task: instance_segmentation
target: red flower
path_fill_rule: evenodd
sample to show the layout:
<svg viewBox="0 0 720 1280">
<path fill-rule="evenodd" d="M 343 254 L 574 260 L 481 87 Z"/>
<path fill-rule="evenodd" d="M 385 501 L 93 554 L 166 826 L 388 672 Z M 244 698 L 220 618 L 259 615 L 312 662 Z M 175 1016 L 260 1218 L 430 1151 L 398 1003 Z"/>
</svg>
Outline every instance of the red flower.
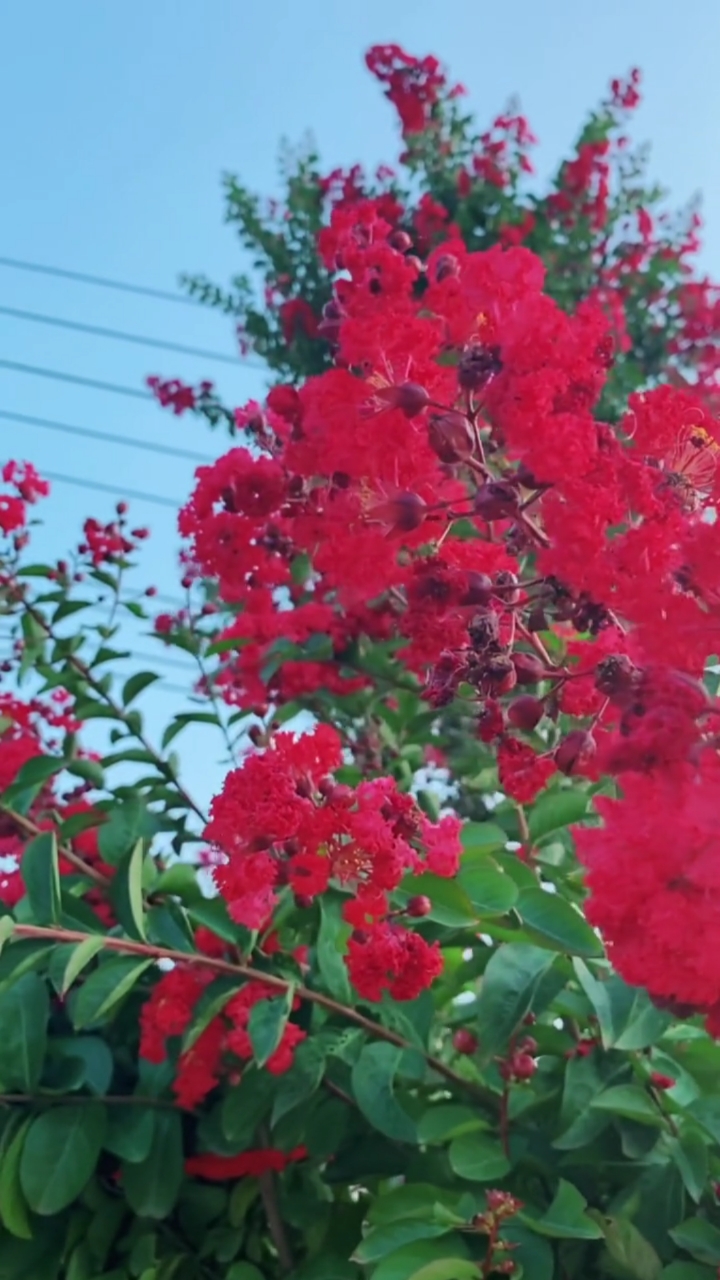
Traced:
<svg viewBox="0 0 720 1280">
<path fill-rule="evenodd" d="M 281 1172 L 291 1163 L 307 1158 L 307 1147 L 300 1146 L 287 1153 L 273 1149 L 259 1149 L 249 1150 L 230 1157 L 208 1154 L 197 1155 L 186 1160 L 184 1166 L 187 1176 L 200 1177 L 210 1181 L 224 1181 L 235 1180 L 246 1176 L 259 1177 L 268 1172 Z"/>
</svg>

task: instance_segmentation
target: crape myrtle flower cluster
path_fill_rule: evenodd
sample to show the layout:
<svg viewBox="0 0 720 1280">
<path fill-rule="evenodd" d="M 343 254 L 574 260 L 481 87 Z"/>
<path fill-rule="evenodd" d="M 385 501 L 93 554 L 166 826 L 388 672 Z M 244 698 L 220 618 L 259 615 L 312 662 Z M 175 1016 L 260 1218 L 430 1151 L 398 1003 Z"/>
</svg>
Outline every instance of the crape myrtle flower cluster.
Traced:
<svg viewBox="0 0 720 1280">
<path fill-rule="evenodd" d="M 679 937 L 705 937 L 715 908 L 704 870 L 716 857 L 711 818 L 716 764 L 717 706 L 702 684 L 703 668 L 720 640 L 720 528 L 714 519 L 720 432 L 701 395 L 666 385 L 632 395 L 618 424 L 603 423 L 594 412 L 616 353 L 603 307 L 586 300 L 569 316 L 544 291 L 544 265 L 524 246 L 470 253 L 459 238 L 445 243 L 422 260 L 407 253 L 373 200 L 334 210 L 320 249 L 335 274 L 336 366 L 299 387 L 275 386 L 263 411 L 254 404 L 236 416 L 253 440 L 198 471 L 195 490 L 179 519 L 198 573 L 212 579 L 238 616 L 221 638 L 241 642 L 224 664 L 228 700 L 260 713 L 314 687 L 355 688 L 358 676 L 342 663 L 357 636 L 392 641 L 437 710 L 459 697 L 475 707 L 478 737 L 496 747 L 501 788 L 520 803 L 532 802 L 553 774 L 618 777 L 624 797 L 604 806 L 605 827 L 581 834 L 580 853 L 589 870 L 592 920 L 602 929 L 620 972 L 662 997 L 709 1009 L 720 996 L 720 977 L 707 970 L 700 985 L 675 960 Z M 382 779 L 364 783 L 350 796 L 326 779 L 340 763 L 338 742 L 321 729 L 315 739 L 278 741 L 229 777 L 206 834 L 228 857 L 217 881 L 236 918 L 256 928 L 272 909 L 278 885 L 289 884 L 300 902 L 324 891 L 330 878 L 355 881 L 358 902 L 395 888 L 403 872 L 417 867 L 424 836 Z M 357 925 L 347 956 L 358 993 L 375 999 L 396 973 L 415 972 L 416 956 L 387 919 L 385 901 Z M 699 868 L 680 877 L 657 841 L 644 835 L 642 812 L 660 829 L 671 794 L 693 796 L 681 859 Z M 309 661 L 274 662 L 278 639 L 304 647 Z M 561 713 L 578 722 L 549 748 L 548 731 Z M 643 878 L 626 848 L 640 845 L 648 875 Z M 617 876 L 633 881 L 625 913 Z M 326 647 L 320 661 L 311 660 L 319 638 Z"/>
</svg>

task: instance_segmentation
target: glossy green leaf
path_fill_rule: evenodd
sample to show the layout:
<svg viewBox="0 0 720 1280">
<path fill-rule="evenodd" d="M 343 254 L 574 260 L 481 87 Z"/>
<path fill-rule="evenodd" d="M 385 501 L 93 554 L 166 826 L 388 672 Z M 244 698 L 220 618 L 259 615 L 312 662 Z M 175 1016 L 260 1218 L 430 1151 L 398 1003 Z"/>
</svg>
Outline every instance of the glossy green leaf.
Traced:
<svg viewBox="0 0 720 1280">
<path fill-rule="evenodd" d="M 483 1134 L 469 1133 L 456 1138 L 451 1142 L 448 1154 L 451 1166 L 456 1175 L 469 1181 L 497 1183 L 509 1172 L 511 1165 L 499 1141 Z"/>
<path fill-rule="evenodd" d="M 161 678 L 156 673 L 148 672 L 138 672 L 134 674 L 124 683 L 121 695 L 122 705 L 126 707 L 149 686 Z"/>
<path fill-rule="evenodd" d="M 467 853 L 462 861 L 459 876 L 459 882 L 473 905 L 478 911 L 493 915 L 502 915 L 509 911 L 516 903 L 518 896 L 518 887 L 512 879 L 490 856 L 483 854 Z"/>
<path fill-rule="evenodd" d="M 43 832 L 26 845 L 21 862 L 21 873 L 35 922 L 42 925 L 56 924 L 60 921 L 61 899 L 57 844 L 56 832 Z"/>
<path fill-rule="evenodd" d="M 258 1001 L 251 1010 L 248 1025 L 248 1031 L 252 1045 L 254 1058 L 258 1067 L 263 1067 L 280 1045 L 290 1012 L 292 1008 L 294 990 L 292 985 L 284 995 Z"/>
<path fill-rule="evenodd" d="M 101 934 L 93 937 L 89 937 L 74 947 L 69 957 L 64 970 L 61 988 L 61 994 L 65 995 L 70 989 L 85 967 L 95 958 L 105 945 L 105 939 Z"/>
<path fill-rule="evenodd" d="M 669 1231 L 670 1236 L 677 1245 L 689 1253 L 698 1261 L 716 1266 L 720 1263 L 720 1229 L 705 1219 L 698 1217 L 687 1220 Z"/>
<path fill-rule="evenodd" d="M 73 1024 L 77 1030 L 98 1026 L 109 1020 L 122 1000 L 133 988 L 151 964 L 153 960 L 139 960 L 129 957 L 118 957 L 104 962 L 97 968 L 74 994 L 71 1012 Z"/>
<path fill-rule="evenodd" d="M 31 1239 L 33 1234 L 29 1214 L 29 1209 L 20 1182 L 20 1161 L 25 1140 L 33 1118 L 28 1117 L 20 1123 L 12 1123 L 3 1135 L 2 1148 L 0 1152 L 0 1219 L 5 1228 L 15 1237 L 23 1239 Z"/>
<path fill-rule="evenodd" d="M 474 1280 L 477 1280 L 477 1263 L 469 1264 L 464 1243 L 457 1235 L 452 1242 L 452 1255 L 448 1247 L 449 1242 L 445 1238 L 414 1241 L 401 1247 L 381 1260 L 377 1265 L 373 1273 L 373 1280 L 409 1280 L 430 1264 L 445 1261 L 445 1265 L 433 1280 L 473 1280 L 466 1267 L 473 1264 Z M 431 1280 L 429 1276 L 422 1276 L 420 1280 Z M 463 1274 L 458 1273 L 461 1266 Z"/>
<path fill-rule="evenodd" d="M 485 854 L 495 849 L 504 849 L 508 841 L 507 833 L 498 825 L 491 822 L 469 822 L 464 824 L 461 834 L 462 845 L 466 855 L 478 852 Z"/>
<path fill-rule="evenodd" d="M 50 1008 L 49 995 L 45 982 L 34 972 L 26 972 L 0 994 L 0 1081 L 5 1088 L 33 1092 L 37 1086 L 42 1072 L 47 1043 L 47 1026 Z"/>
<path fill-rule="evenodd" d="M 554 831 L 564 829 L 586 816 L 590 800 L 587 792 L 575 787 L 547 792 L 539 797 L 529 812 L 528 823 L 531 840 L 536 843 Z"/>
<path fill-rule="evenodd" d="M 122 1166 L 122 1184 L 129 1204 L 135 1213 L 145 1218 L 160 1219 L 166 1218 L 175 1206 L 183 1178 L 183 1158 L 182 1125 L 180 1113 L 172 1111 L 163 1111 L 156 1114 L 152 1146 L 145 1160 L 131 1162 L 126 1160 Z"/>
<path fill-rule="evenodd" d="M 564 1239 L 600 1239 L 603 1235 L 602 1229 L 586 1212 L 587 1203 L 579 1191 L 569 1182 L 561 1180 L 556 1194 L 546 1213 L 542 1215 L 532 1213 L 528 1206 L 519 1216 L 522 1222 L 533 1231 L 545 1236 Z"/>
<path fill-rule="evenodd" d="M 405 901 L 409 898 L 419 895 L 428 897 L 433 906 L 425 919 L 451 927 L 458 928 L 476 923 L 478 914 L 463 887 L 459 881 L 426 873 L 421 875 L 409 877 L 400 887 Z"/>
<path fill-rule="evenodd" d="M 137 932 L 142 940 L 147 940 L 145 923 L 143 893 L 143 876 L 145 853 L 143 840 L 138 840 L 135 845 L 127 867 L 127 888 L 128 900 L 133 923 Z"/>
<path fill-rule="evenodd" d="M 41 1215 L 54 1215 L 71 1203 L 81 1192 L 95 1169 L 103 1144 L 106 1121 L 105 1109 L 98 1103 L 59 1106 L 44 1112 L 32 1122 L 24 1144 L 20 1164 L 20 1180 L 23 1192 L 31 1209 Z"/>
<path fill-rule="evenodd" d="M 708 1186 L 709 1174 L 709 1154 L 707 1145 L 699 1131 L 693 1128 L 685 1128 L 677 1138 L 673 1137 L 667 1141 L 670 1153 L 680 1173 L 687 1192 L 695 1203 L 699 1203 Z"/>
<path fill-rule="evenodd" d="M 647 1092 L 638 1085 L 624 1084 L 611 1087 L 604 1090 L 591 1100 L 591 1109 L 604 1111 L 645 1124 L 661 1127 L 664 1123 L 662 1113 Z"/>
<path fill-rule="evenodd" d="M 316 1039 L 308 1038 L 295 1049 L 292 1067 L 280 1079 L 273 1106 L 272 1117 L 273 1126 L 284 1116 L 309 1099 L 319 1087 L 323 1076 L 326 1060 L 324 1048 Z"/>
<path fill-rule="evenodd" d="M 417 1140 L 416 1126 L 396 1100 L 394 1092 L 394 1079 L 402 1054 L 401 1050 L 388 1043 L 373 1043 L 365 1045 L 352 1070 L 352 1086 L 355 1099 L 362 1113 L 373 1127 L 390 1138 L 414 1144 Z"/>
<path fill-rule="evenodd" d="M 393 1251 L 415 1240 L 436 1238 L 446 1234 L 451 1228 L 438 1223 L 424 1222 L 418 1219 L 406 1219 L 395 1223 L 372 1228 L 363 1238 L 352 1254 L 353 1260 L 363 1265 L 376 1262 Z"/>
<path fill-rule="evenodd" d="M 324 983 L 330 995 L 342 1003 L 349 1004 L 354 1002 L 343 954 L 350 929 L 341 918 L 341 901 L 324 896 L 320 900 L 321 921 L 316 944 L 317 965 Z"/>
<path fill-rule="evenodd" d="M 552 946 L 561 952 L 595 958 L 603 955 L 602 943 L 579 911 L 557 893 L 550 893 L 538 887 L 521 891 L 516 904 L 516 908 L 525 926 L 548 941 Z"/>
<path fill-rule="evenodd" d="M 477 1006 L 478 1028 L 481 1050 L 485 1056 L 490 1057 L 506 1046 L 511 1035 L 532 1007 L 540 982 L 553 963 L 554 955 L 546 950 L 529 945 L 513 943 L 502 945 L 493 953 L 485 970 Z"/>
<path fill-rule="evenodd" d="M 622 1272 L 637 1280 L 659 1280 L 662 1270 L 662 1262 L 654 1248 L 627 1218 L 613 1216 L 603 1219 L 602 1224 L 606 1248 L 611 1259 L 621 1268 Z"/>
<path fill-rule="evenodd" d="M 479 1130 L 487 1128 L 487 1123 L 475 1110 L 461 1105 L 445 1104 L 434 1102 L 423 1115 L 418 1123 L 418 1139 L 421 1143 L 430 1145 L 445 1142 L 466 1133 L 475 1133 Z"/>
</svg>

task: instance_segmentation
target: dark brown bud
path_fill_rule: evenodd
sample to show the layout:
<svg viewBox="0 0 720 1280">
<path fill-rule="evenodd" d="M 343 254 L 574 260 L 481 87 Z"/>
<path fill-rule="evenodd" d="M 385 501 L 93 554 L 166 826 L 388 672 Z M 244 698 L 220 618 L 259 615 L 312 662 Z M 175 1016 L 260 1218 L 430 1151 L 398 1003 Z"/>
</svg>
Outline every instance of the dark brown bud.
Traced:
<svg viewBox="0 0 720 1280">
<path fill-rule="evenodd" d="M 519 504 L 518 494 L 513 485 L 505 481 L 488 481 L 479 488 L 475 496 L 474 506 L 476 514 L 482 519 L 488 522 L 503 519 L 508 519 L 515 515 Z"/>
<path fill-rule="evenodd" d="M 624 704 L 633 694 L 638 685 L 642 673 L 631 661 L 627 656 L 622 655 L 610 655 L 599 662 L 595 672 L 595 682 L 597 690 L 608 697 L 613 704 Z"/>
<path fill-rule="evenodd" d="M 515 604 L 519 601 L 521 592 L 517 577 L 512 571 L 504 570 L 497 574 L 495 580 L 495 593 L 501 596 L 505 604 Z"/>
<path fill-rule="evenodd" d="M 473 648 L 477 652 L 482 652 L 492 645 L 498 642 L 500 633 L 499 618 L 496 612 L 490 608 L 486 608 L 475 614 L 468 626 L 468 635 Z"/>
<path fill-rule="evenodd" d="M 428 443 L 441 461 L 448 465 L 467 460 L 472 455 L 474 447 L 469 422 L 464 415 L 453 410 L 440 414 L 433 414 L 428 420 Z"/>
<path fill-rule="evenodd" d="M 510 691 L 517 684 L 517 675 L 511 658 L 507 654 L 499 653 L 490 655 L 484 664 L 482 684 L 484 689 L 493 694 L 502 694 Z"/>
<path fill-rule="evenodd" d="M 392 397 L 388 396 L 392 407 L 399 409 L 407 418 L 412 418 L 418 415 L 430 402 L 430 396 L 426 389 L 419 384 L 411 382 L 405 382 L 391 389 Z"/>
<path fill-rule="evenodd" d="M 487 346 L 481 343 L 473 343 L 466 348 L 461 357 L 458 367 L 458 383 L 464 390 L 473 391 L 481 390 L 502 368 L 500 349 L 497 345 Z"/>
</svg>

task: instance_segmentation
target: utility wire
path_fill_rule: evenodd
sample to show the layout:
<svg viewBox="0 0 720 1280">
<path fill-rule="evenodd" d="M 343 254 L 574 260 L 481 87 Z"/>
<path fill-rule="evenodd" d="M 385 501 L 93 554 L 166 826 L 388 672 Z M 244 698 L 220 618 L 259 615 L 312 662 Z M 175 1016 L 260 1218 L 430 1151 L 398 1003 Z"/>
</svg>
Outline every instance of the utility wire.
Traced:
<svg viewBox="0 0 720 1280">
<path fill-rule="evenodd" d="M 129 387 L 59 371 L 49 369 L 45 367 L 0 359 L 0 367 L 34 376 L 40 376 L 55 380 L 61 381 L 140 399 L 149 400 L 154 398 L 149 390 L 142 390 L 137 387 Z"/>
<path fill-rule="evenodd" d="M 59 483 L 67 484 L 111 494 L 120 500 L 129 498 L 139 501 L 144 501 L 152 504 L 171 508 L 176 511 L 180 508 L 177 500 L 160 495 L 152 494 L 128 488 L 122 484 L 115 486 L 80 477 L 71 476 L 43 469 L 43 477 Z"/>
<path fill-rule="evenodd" d="M 25 414 L 12 412 L 0 409 L 0 419 L 13 421 L 108 443 L 131 447 L 200 463 L 208 464 L 213 461 L 211 457 L 173 446 L 160 444 L 126 436 L 102 432 L 91 429 Z"/>
<path fill-rule="evenodd" d="M 126 331 L 113 329 L 6 306 L 0 306 L 0 314 L 16 319 L 53 326 L 111 339 L 202 358 L 235 365 L 242 364 L 259 369 L 264 367 L 261 363 L 224 354 L 152 337 L 133 334 Z"/>
<path fill-rule="evenodd" d="M 166 301 L 192 306 L 200 305 L 194 298 L 177 292 L 172 292 L 151 287 L 112 279 L 52 266 L 6 257 L 0 257 L 0 266 L 72 280 L 87 284 L 155 298 Z"/>
</svg>

